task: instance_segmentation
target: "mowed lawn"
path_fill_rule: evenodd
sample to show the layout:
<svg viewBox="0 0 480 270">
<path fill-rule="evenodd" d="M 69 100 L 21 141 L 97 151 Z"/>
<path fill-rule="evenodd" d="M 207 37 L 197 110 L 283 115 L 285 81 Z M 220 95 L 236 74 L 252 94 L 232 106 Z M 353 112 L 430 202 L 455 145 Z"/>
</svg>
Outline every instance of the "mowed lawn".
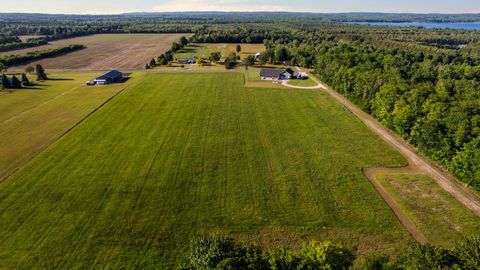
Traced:
<svg viewBox="0 0 480 270">
<path fill-rule="evenodd" d="M 266 246 L 279 245 L 298 247 L 304 241 L 315 239 L 345 240 L 359 245 L 360 252 L 392 251 L 395 246 L 410 239 L 393 214 L 363 174 L 361 167 L 404 166 L 406 161 L 327 95 L 319 91 L 280 89 L 244 89 L 242 73 L 147 74 L 142 83 L 127 89 L 0 186 L 0 265 L 6 269 L 55 268 L 134 268 L 147 269 L 170 268 L 184 260 L 191 237 L 206 233 L 229 234 L 241 240 L 252 240 Z"/>
<path fill-rule="evenodd" d="M 86 45 L 86 49 L 51 58 L 42 59 L 33 63 L 28 63 L 20 65 L 16 68 L 21 68 L 38 63 L 42 64 L 47 69 L 87 70 L 136 69 L 143 69 L 149 61 L 170 49 L 173 42 L 177 42 L 181 36 L 191 36 L 188 34 L 98 34 L 96 35 L 86 36 L 60 40 L 51 42 L 47 45 L 31 48 L 1 53 L 0 56 L 15 54 L 22 55 L 30 52 L 65 47 L 74 44 Z"/>
<path fill-rule="evenodd" d="M 121 90 L 138 80 L 137 76 L 122 84 L 94 87 L 86 86 L 85 81 L 97 77 L 101 73 L 79 73 L 75 74 L 49 74 L 51 80 L 36 82 L 34 87 L 30 89 L 24 89 L 13 92 L 1 92 L 0 103 L 0 181 L 29 161 L 37 154 L 47 147 L 80 121 Z M 33 76 L 29 79 L 34 80 Z"/>
</svg>

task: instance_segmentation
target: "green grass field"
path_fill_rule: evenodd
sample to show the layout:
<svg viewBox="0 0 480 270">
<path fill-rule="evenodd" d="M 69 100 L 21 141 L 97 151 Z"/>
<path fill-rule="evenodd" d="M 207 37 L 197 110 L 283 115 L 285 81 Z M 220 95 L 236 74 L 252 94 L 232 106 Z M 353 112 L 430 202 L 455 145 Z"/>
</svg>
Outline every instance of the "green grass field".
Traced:
<svg viewBox="0 0 480 270">
<path fill-rule="evenodd" d="M 182 261 L 192 236 L 212 232 L 228 234 L 242 240 L 252 240 L 266 246 L 285 244 L 293 248 L 310 239 L 346 240 L 358 245 L 361 253 L 377 251 L 388 252 L 410 238 L 362 172 L 361 167 L 388 167 L 405 165 L 406 161 L 370 131 L 356 118 L 323 92 L 283 89 L 249 89 L 244 87 L 243 75 L 239 73 L 169 74 L 147 74 L 142 83 L 127 89 L 6 181 L 0 184 L 0 263 L 5 269 L 60 268 L 134 268 L 149 269 L 168 268 Z"/>
<path fill-rule="evenodd" d="M 318 83 L 313 80 L 309 77 L 308 79 L 302 80 L 290 80 L 288 83 L 289 85 L 305 87 L 309 87 L 316 86 Z"/>
<path fill-rule="evenodd" d="M 432 243 L 441 245 L 451 248 L 460 237 L 465 236 L 477 235 L 480 231 L 480 219 L 440 187 L 433 180 L 426 176 L 416 175 L 397 174 L 393 175 L 383 175 L 377 176 L 377 180 L 383 185 L 388 192 L 399 204 L 403 210 Z"/>
<path fill-rule="evenodd" d="M 55 141 L 64 133 L 80 121 L 99 106 L 128 85 L 135 82 L 137 78 L 132 79 L 123 84 L 119 84 L 99 87 L 93 87 L 85 86 L 85 81 L 95 78 L 100 73 L 78 73 L 74 74 L 57 74 L 49 75 L 52 80 L 45 81 L 36 83 L 31 89 L 24 89 L 8 93 L 4 92 L 0 99 L 0 153 L 0 181 L 15 170 L 21 167 L 43 149 Z"/>
</svg>

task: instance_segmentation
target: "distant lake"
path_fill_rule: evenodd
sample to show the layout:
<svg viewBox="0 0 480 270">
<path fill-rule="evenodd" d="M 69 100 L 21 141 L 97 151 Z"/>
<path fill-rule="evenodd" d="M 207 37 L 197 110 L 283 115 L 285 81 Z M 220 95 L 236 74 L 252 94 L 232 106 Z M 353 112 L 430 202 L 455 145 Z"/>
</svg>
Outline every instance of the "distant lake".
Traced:
<svg viewBox="0 0 480 270">
<path fill-rule="evenodd" d="M 351 22 L 352 24 L 373 25 L 388 26 L 411 27 L 439 28 L 459 29 L 468 30 L 480 30 L 480 22 L 457 23 L 440 23 L 420 22 Z"/>
</svg>

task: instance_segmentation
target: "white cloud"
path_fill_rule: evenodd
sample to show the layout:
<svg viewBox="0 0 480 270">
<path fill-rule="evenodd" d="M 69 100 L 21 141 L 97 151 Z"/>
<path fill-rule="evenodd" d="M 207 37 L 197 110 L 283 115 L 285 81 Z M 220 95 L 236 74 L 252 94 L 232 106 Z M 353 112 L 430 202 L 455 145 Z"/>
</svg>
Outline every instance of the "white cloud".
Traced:
<svg viewBox="0 0 480 270">
<path fill-rule="evenodd" d="M 82 14 L 91 15 L 113 15 L 127 13 L 134 12 L 138 12 L 134 10 L 87 10 L 81 12 Z"/>
<path fill-rule="evenodd" d="M 168 0 L 166 3 L 153 7 L 153 11 L 158 12 L 190 11 L 238 11 L 243 12 L 266 11 L 291 11 L 286 6 L 274 5 L 257 5 L 255 1 L 222 0 Z"/>
</svg>

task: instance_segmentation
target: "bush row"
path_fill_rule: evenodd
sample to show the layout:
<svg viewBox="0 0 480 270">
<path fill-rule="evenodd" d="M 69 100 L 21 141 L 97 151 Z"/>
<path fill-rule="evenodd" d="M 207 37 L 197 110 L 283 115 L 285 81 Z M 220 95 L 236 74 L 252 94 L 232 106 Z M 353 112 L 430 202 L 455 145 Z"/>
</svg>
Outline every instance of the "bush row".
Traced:
<svg viewBox="0 0 480 270">
<path fill-rule="evenodd" d="M 86 48 L 84 45 L 68 45 L 70 46 L 54 49 L 50 49 L 48 50 L 31 52 L 24 55 L 11 55 L 0 58 L 0 62 L 7 66 L 18 64 L 25 62 L 38 60 L 40 59 L 52 57 L 67 53 L 77 51 Z"/>
</svg>

